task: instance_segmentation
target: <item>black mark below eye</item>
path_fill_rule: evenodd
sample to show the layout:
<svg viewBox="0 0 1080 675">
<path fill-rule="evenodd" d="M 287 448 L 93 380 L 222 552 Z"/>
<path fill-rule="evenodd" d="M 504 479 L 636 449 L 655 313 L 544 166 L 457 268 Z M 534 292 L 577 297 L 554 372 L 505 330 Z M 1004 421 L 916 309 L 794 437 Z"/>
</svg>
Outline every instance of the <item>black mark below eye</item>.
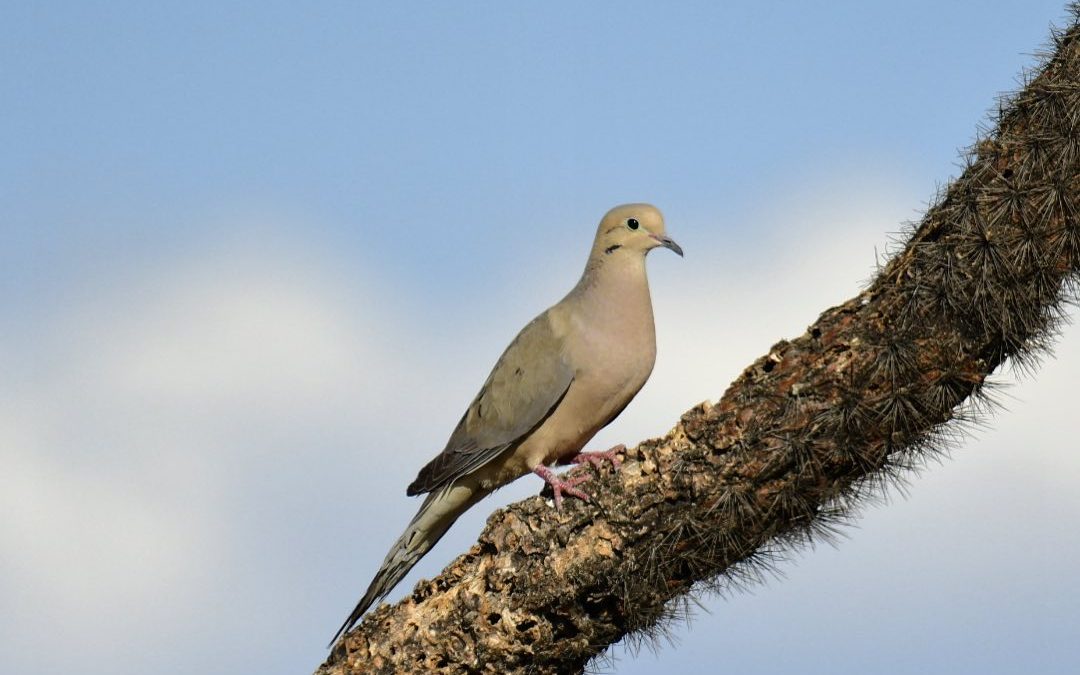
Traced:
<svg viewBox="0 0 1080 675">
<path fill-rule="evenodd" d="M 639 227 L 639 223 L 637 219 L 631 218 L 627 222 L 627 226 L 632 230 L 637 230 Z"/>
</svg>

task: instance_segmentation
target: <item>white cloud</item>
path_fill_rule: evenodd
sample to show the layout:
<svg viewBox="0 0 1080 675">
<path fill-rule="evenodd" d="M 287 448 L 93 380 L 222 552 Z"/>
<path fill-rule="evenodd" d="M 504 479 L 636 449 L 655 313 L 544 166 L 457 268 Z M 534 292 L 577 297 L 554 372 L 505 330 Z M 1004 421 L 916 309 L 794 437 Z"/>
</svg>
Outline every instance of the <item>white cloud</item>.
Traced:
<svg viewBox="0 0 1080 675">
<path fill-rule="evenodd" d="M 114 654 L 166 643 L 207 619 L 200 614 L 235 593 L 237 621 L 278 621 L 279 616 L 245 617 L 242 606 L 263 589 L 242 586 L 247 579 L 265 579 L 264 571 L 243 569 L 254 562 L 243 509 L 304 454 L 334 470 L 324 445 L 296 442 L 307 434 L 332 447 L 386 414 L 386 399 L 401 400 L 389 381 L 408 388 L 413 374 L 398 367 L 391 305 L 335 285 L 325 272 L 335 264 L 331 257 L 237 242 L 173 259 L 151 274 L 87 280 L 78 304 L 59 307 L 33 341 L 6 346 L 4 370 L 17 375 L 0 384 L 4 414 L 0 421 L 0 594 L 7 618 L 0 643 L 9 642 L 9 653 L 32 654 L 61 639 L 66 651 L 49 656 L 61 662 L 100 650 Z"/>
</svg>

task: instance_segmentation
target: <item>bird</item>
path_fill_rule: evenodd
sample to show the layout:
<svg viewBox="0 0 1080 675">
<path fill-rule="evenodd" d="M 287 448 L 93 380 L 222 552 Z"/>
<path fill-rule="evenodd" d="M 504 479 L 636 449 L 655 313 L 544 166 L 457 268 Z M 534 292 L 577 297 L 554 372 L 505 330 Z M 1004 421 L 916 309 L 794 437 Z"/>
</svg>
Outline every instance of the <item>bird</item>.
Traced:
<svg viewBox="0 0 1080 675">
<path fill-rule="evenodd" d="M 588 501 L 589 495 L 578 487 L 589 475 L 563 478 L 549 467 L 558 464 L 611 462 L 617 470 L 621 445 L 604 452 L 581 452 L 587 442 L 623 411 L 649 378 L 656 359 L 655 325 L 645 263 L 647 252 L 662 246 L 683 257 L 683 249 L 666 233 L 662 212 L 650 204 L 634 203 L 614 207 L 601 218 L 581 279 L 564 298 L 530 321 L 510 343 L 454 429 L 443 451 L 426 464 L 406 490 L 408 496 L 428 494 L 418 511 L 391 549 L 363 596 L 329 644 L 331 648 L 376 601 L 383 599 L 437 542 L 463 512 L 496 489 L 530 472 L 542 478 L 552 489 L 555 509 L 561 509 L 564 494 Z"/>
</svg>

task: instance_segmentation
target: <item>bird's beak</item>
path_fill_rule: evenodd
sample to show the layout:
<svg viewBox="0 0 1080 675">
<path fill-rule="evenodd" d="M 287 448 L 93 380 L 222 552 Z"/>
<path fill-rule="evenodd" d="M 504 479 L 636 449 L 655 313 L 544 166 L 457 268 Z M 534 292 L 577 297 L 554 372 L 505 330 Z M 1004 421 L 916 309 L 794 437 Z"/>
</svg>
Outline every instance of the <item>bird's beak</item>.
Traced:
<svg viewBox="0 0 1080 675">
<path fill-rule="evenodd" d="M 662 246 L 671 250 L 683 258 L 684 254 L 682 248 L 671 238 L 665 235 L 649 235 Z"/>
</svg>

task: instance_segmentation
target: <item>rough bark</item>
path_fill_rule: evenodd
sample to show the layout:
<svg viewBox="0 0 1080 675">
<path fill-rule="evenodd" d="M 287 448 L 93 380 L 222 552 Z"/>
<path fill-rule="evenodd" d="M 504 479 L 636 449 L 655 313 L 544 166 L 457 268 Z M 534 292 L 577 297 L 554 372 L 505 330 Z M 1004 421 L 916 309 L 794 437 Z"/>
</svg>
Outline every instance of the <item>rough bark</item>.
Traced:
<svg viewBox="0 0 1080 675">
<path fill-rule="evenodd" d="M 692 592 L 720 588 L 753 576 L 791 548 L 829 534 L 864 499 L 947 442 L 961 421 L 977 411 L 986 378 L 1008 358 L 1024 365 L 1048 347 L 1063 306 L 1074 293 L 1080 259 L 1080 27 L 1054 35 L 1053 51 L 1018 94 L 1003 104 L 994 129 L 972 148 L 963 175 L 951 183 L 867 289 L 842 305 L 826 310 L 802 336 L 778 343 L 742 373 L 716 405 L 704 403 L 687 412 L 670 433 L 629 450 L 622 471 L 591 482 L 593 501 L 569 503 L 560 514 L 538 496 L 493 513 L 477 543 L 433 580 L 421 582 L 404 601 L 375 610 L 333 650 L 319 675 L 371 672 L 576 673 L 613 642 L 661 626 Z"/>
</svg>

